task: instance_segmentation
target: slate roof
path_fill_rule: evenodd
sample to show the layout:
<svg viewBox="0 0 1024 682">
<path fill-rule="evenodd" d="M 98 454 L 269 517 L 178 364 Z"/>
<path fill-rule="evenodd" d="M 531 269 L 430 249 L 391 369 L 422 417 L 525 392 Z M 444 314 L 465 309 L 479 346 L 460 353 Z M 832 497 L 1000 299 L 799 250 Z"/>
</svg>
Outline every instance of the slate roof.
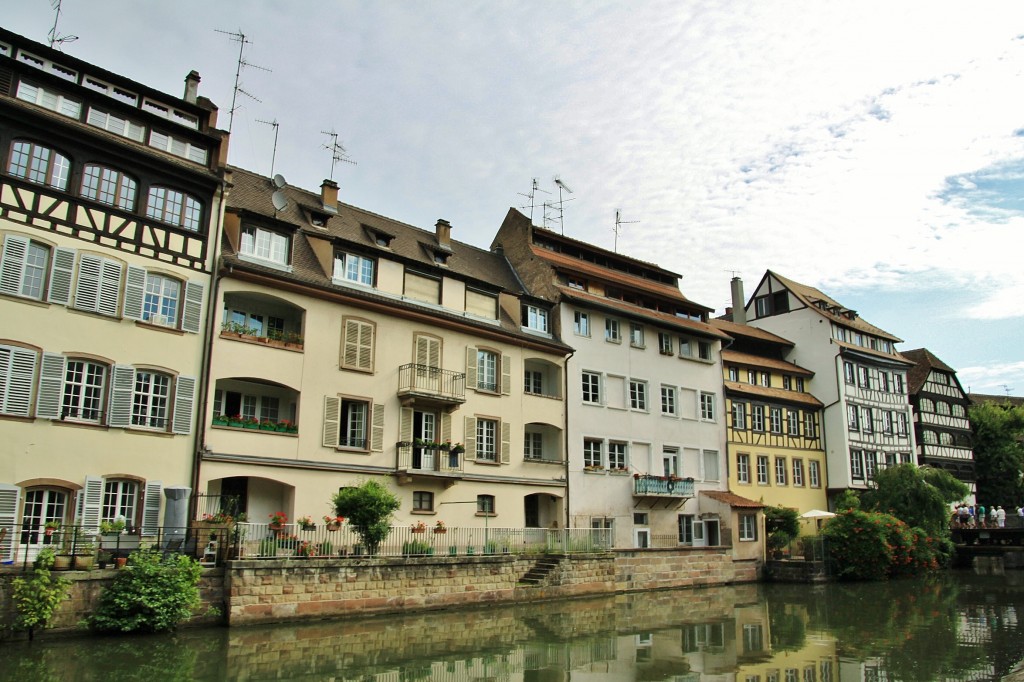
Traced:
<svg viewBox="0 0 1024 682">
<path fill-rule="evenodd" d="M 955 375 L 955 370 L 943 362 L 926 348 L 921 348 L 900 352 L 904 357 L 915 364 L 908 372 L 908 389 L 910 394 L 916 394 L 923 386 L 931 370 L 934 369 Z"/>
</svg>

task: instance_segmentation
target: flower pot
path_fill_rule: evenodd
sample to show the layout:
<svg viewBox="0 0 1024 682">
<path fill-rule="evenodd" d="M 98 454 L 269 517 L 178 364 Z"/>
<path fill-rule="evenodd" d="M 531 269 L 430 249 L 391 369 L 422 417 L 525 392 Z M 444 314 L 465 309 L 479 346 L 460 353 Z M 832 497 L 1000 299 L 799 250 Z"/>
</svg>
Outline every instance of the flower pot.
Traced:
<svg viewBox="0 0 1024 682">
<path fill-rule="evenodd" d="M 121 569 L 125 567 L 127 562 L 127 557 L 115 557 L 116 568 Z"/>
<path fill-rule="evenodd" d="M 316 529 L 316 525 L 314 524 L 304 524 L 299 527 L 303 531 L 315 531 Z"/>
<path fill-rule="evenodd" d="M 95 557 L 92 555 L 75 555 L 73 558 L 73 565 L 75 570 L 90 570 L 93 568 L 95 561 Z"/>
<path fill-rule="evenodd" d="M 238 428 L 242 428 L 245 426 L 243 421 L 228 420 L 227 425 L 231 427 Z"/>
<path fill-rule="evenodd" d="M 260 430 L 269 431 L 277 431 L 277 424 L 260 424 Z"/>
<path fill-rule="evenodd" d="M 326 525 L 327 530 L 331 532 L 335 532 L 339 530 L 340 530 L 340 524 L 336 523 L 330 523 Z"/>
<path fill-rule="evenodd" d="M 414 528 L 410 531 L 414 534 L 421 534 L 425 532 L 425 529 L 415 528 Z"/>
<path fill-rule="evenodd" d="M 277 532 L 283 530 L 285 524 L 281 523 L 270 523 L 269 526 L 269 530 Z"/>
<path fill-rule="evenodd" d="M 224 426 L 229 425 L 229 420 L 225 418 L 214 417 L 212 420 L 212 425 Z"/>
<path fill-rule="evenodd" d="M 278 432 L 287 432 L 289 428 L 288 426 L 280 424 L 276 426 L 275 430 Z"/>
<path fill-rule="evenodd" d="M 296 426 L 290 426 L 286 428 L 286 433 L 293 434 L 299 433 L 298 432 L 298 427 Z"/>
<path fill-rule="evenodd" d="M 445 528 L 435 528 L 433 532 L 436 534 L 443 534 L 447 533 L 447 529 Z"/>
<path fill-rule="evenodd" d="M 53 535 L 55 529 L 51 528 L 45 528 L 44 531 L 45 535 L 48 537 Z"/>
<path fill-rule="evenodd" d="M 259 430 L 260 428 L 260 424 L 258 423 L 247 423 L 243 422 L 242 426 L 246 429 L 255 430 Z"/>
<path fill-rule="evenodd" d="M 72 559 L 71 555 L 56 555 L 54 558 L 54 564 L 53 566 L 54 570 L 66 570 L 70 569 L 72 563 Z"/>
</svg>

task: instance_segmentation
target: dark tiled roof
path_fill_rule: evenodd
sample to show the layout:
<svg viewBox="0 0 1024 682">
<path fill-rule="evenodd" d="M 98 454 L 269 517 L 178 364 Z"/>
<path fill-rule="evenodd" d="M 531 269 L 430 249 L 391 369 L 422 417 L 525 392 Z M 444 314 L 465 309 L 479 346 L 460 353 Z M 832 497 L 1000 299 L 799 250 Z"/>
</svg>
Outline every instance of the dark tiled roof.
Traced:
<svg viewBox="0 0 1024 682">
<path fill-rule="evenodd" d="M 563 300 L 569 300 L 613 310 L 625 315 L 652 323 L 719 339 L 727 339 L 727 336 L 707 323 L 680 317 L 642 307 L 623 301 L 600 296 L 565 286 L 559 286 L 558 289 Z"/>
<path fill-rule="evenodd" d="M 737 508 L 761 509 L 766 506 L 763 503 L 748 499 L 731 492 L 721 491 L 701 491 L 701 494 L 729 505 L 730 507 Z"/>
<path fill-rule="evenodd" d="M 739 382 L 725 381 L 724 384 L 727 392 L 741 394 L 754 399 L 771 400 L 795 403 L 816 407 L 822 407 L 823 403 L 809 393 L 802 393 L 794 391 L 789 391 L 780 388 L 768 387 Z"/>
<path fill-rule="evenodd" d="M 835 339 L 831 341 L 843 350 L 874 357 L 891 362 L 901 364 L 910 365 L 913 364 L 898 352 L 888 353 L 857 345 L 852 343 L 842 341 Z"/>
<path fill-rule="evenodd" d="M 915 363 L 908 372 L 908 389 L 910 394 L 918 393 L 926 381 L 931 370 L 935 369 L 953 374 L 955 374 L 955 370 L 947 365 L 925 348 L 901 351 L 901 353 L 905 358 Z"/>
<path fill-rule="evenodd" d="M 722 356 L 723 362 L 753 367 L 774 369 L 799 376 L 809 377 L 814 376 L 813 372 L 797 365 L 786 361 L 753 354 L 729 350 L 722 350 Z"/>
</svg>

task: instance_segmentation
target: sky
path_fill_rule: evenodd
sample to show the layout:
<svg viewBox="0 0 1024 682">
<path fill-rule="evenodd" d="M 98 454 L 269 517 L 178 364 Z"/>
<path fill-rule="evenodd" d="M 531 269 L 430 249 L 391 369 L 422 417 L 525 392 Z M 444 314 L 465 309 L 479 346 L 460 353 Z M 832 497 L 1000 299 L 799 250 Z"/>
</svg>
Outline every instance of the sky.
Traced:
<svg viewBox="0 0 1024 682">
<path fill-rule="evenodd" d="M 749 296 L 767 269 L 820 289 L 870 322 L 903 339 L 900 349 L 926 347 L 956 370 L 963 386 L 974 393 L 1024 394 L 1024 1 L 777 0 L 559 1 L 542 0 L 209 1 L 64 0 L 57 29 L 67 53 L 180 97 L 190 69 L 202 74 L 200 93 L 220 106 L 220 128 L 229 124 L 240 47 L 244 59 L 231 129 L 229 163 L 266 174 L 281 173 L 291 185 L 315 191 L 333 173 L 342 201 L 426 229 L 445 217 L 459 240 L 487 249 L 509 206 L 531 215 L 529 195 L 535 178 L 533 222 L 680 273 L 683 294 L 722 313 L 730 303 L 730 278 L 741 276 Z M 0 26 L 45 43 L 55 18 L 50 0 L 22 0 L 5 9 Z M 327 131 L 336 133 L 348 160 L 333 164 Z M 562 199 L 562 212 L 544 205 Z"/>
</svg>

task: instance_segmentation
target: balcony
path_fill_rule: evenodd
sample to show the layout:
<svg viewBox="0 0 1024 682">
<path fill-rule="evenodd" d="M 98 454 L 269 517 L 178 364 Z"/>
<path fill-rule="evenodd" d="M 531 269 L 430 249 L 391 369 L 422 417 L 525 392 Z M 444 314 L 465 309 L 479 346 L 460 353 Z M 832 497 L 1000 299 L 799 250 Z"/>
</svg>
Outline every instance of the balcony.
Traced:
<svg viewBox="0 0 1024 682">
<path fill-rule="evenodd" d="M 462 477 L 464 458 L 464 449 L 460 446 L 451 447 L 445 444 L 419 444 L 407 441 L 400 441 L 396 444 L 397 458 L 397 471 L 400 477 L 399 482 L 411 482 L 412 477 L 438 477 L 450 479 L 449 486 Z"/>
<path fill-rule="evenodd" d="M 398 396 L 403 406 L 430 406 L 452 411 L 465 402 L 465 374 L 432 366 L 409 363 L 399 368 L 399 381 Z"/>
<path fill-rule="evenodd" d="M 641 498 L 652 508 L 664 500 L 666 508 L 673 504 L 677 507 L 694 496 L 694 480 L 690 478 L 669 477 L 644 474 L 635 474 L 634 479 L 634 498 Z"/>
</svg>

